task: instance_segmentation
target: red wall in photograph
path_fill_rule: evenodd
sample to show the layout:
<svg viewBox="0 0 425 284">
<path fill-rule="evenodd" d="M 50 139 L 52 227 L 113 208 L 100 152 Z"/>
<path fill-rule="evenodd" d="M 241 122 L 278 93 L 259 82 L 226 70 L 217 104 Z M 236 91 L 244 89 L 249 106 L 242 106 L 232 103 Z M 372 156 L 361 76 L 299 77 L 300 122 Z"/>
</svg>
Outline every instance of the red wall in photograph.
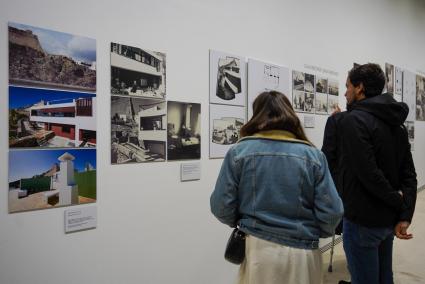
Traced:
<svg viewBox="0 0 425 284">
<path fill-rule="evenodd" d="M 75 138 L 75 126 L 71 125 L 55 124 L 50 124 L 50 125 L 49 129 L 53 131 L 54 131 L 55 135 L 62 137 L 68 138 L 72 140 L 76 139 Z"/>
</svg>

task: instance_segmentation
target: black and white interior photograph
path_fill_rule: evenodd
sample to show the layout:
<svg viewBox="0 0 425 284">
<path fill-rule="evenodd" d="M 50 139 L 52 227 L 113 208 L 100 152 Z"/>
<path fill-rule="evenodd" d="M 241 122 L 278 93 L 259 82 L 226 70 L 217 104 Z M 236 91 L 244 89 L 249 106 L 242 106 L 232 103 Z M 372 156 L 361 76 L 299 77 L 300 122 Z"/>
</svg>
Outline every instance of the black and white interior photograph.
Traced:
<svg viewBox="0 0 425 284">
<path fill-rule="evenodd" d="M 165 161 L 166 132 L 166 102 L 153 99 L 137 98 L 128 96 L 111 96 L 111 163 L 116 164 L 131 163 L 158 162 Z"/>
<path fill-rule="evenodd" d="M 201 157 L 200 151 L 201 139 L 201 105 L 198 103 L 188 103 L 184 102 L 168 101 L 167 106 L 167 160 L 175 160 L 198 159 Z"/>
<path fill-rule="evenodd" d="M 115 43 L 111 43 L 111 94 L 132 95 L 141 97 L 165 99 L 166 95 L 166 55 L 163 53 Z"/>
<path fill-rule="evenodd" d="M 292 74 L 293 86 L 293 90 L 302 91 L 304 91 L 305 76 L 303 72 L 295 71 L 293 71 Z"/>
</svg>

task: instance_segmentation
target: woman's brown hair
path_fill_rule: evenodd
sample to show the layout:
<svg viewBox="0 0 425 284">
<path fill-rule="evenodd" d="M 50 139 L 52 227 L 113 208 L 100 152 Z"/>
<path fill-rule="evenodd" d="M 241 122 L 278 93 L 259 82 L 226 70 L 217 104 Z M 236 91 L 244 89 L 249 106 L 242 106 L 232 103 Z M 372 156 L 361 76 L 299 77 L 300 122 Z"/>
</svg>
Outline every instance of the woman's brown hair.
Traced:
<svg viewBox="0 0 425 284">
<path fill-rule="evenodd" d="M 253 116 L 240 130 L 241 137 L 250 136 L 260 131 L 273 130 L 284 130 L 293 133 L 297 139 L 304 140 L 312 144 L 306 136 L 299 119 L 292 107 L 290 102 L 284 94 L 276 91 L 268 91 L 260 94 L 253 102 Z"/>
</svg>

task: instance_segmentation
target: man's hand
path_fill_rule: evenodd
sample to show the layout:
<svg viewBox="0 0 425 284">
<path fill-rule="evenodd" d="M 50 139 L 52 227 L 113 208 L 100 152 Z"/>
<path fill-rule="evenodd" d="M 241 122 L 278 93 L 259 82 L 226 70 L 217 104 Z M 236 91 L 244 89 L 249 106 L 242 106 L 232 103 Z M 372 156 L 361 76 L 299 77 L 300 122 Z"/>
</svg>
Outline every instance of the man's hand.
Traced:
<svg viewBox="0 0 425 284">
<path fill-rule="evenodd" d="M 406 240 L 414 238 L 413 237 L 413 235 L 407 233 L 407 230 L 410 225 L 410 223 L 406 221 L 401 221 L 400 223 L 399 221 L 395 227 L 394 232 L 397 238 Z"/>
<path fill-rule="evenodd" d="M 341 112 L 341 110 L 339 106 L 337 105 L 335 110 L 333 111 L 331 115 L 334 115 L 340 112 Z"/>
</svg>

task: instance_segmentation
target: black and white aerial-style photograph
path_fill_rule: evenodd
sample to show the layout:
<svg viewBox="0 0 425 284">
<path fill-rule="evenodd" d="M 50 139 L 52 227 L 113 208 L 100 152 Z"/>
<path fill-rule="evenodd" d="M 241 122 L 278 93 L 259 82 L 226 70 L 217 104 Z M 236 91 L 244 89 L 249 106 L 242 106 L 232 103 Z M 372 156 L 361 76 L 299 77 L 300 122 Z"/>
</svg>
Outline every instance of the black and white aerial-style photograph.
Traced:
<svg viewBox="0 0 425 284">
<path fill-rule="evenodd" d="M 240 130 L 245 122 L 246 111 L 245 107 L 231 106 L 224 105 L 210 104 L 210 158 L 223 158 L 230 147 L 236 143 L 240 137 Z"/>
<path fill-rule="evenodd" d="M 168 101 L 167 106 L 167 160 L 177 160 L 200 159 L 201 155 L 200 151 L 201 139 L 201 105 L 198 103 L 188 103 L 184 102 Z"/>
<path fill-rule="evenodd" d="M 418 75 L 416 77 L 416 120 L 421 121 L 425 121 L 425 77 Z"/>
<path fill-rule="evenodd" d="M 111 96 L 111 164 L 154 162 L 165 161 L 166 155 L 165 151 L 167 134 L 166 129 L 167 120 L 166 115 L 166 102 L 157 100 L 145 98 L 137 98 L 129 96 Z"/>
<path fill-rule="evenodd" d="M 313 93 L 315 89 L 314 86 L 315 80 L 315 76 L 311 74 L 305 73 L 305 76 L 304 89 L 306 92 Z"/>
<path fill-rule="evenodd" d="M 324 93 L 316 93 L 315 95 L 316 107 L 315 112 L 316 110 L 316 114 L 327 114 L 328 112 L 328 94 Z"/>
<path fill-rule="evenodd" d="M 248 61 L 248 106 L 247 104 L 248 112 L 248 119 L 252 118 L 252 105 L 254 101 L 258 95 L 265 91 L 278 91 L 284 94 L 291 100 L 291 96 L 290 92 L 291 86 L 290 77 L 290 73 L 289 68 L 253 59 L 249 58 Z"/>
<path fill-rule="evenodd" d="M 210 103 L 246 106 L 246 58 L 221 52 L 210 50 Z"/>
<path fill-rule="evenodd" d="M 387 63 L 385 63 L 385 70 L 386 82 L 387 92 L 393 94 L 394 92 L 394 65 Z"/>
<path fill-rule="evenodd" d="M 409 142 L 411 145 L 411 151 L 415 150 L 414 149 L 414 136 L 415 132 L 414 121 L 406 121 L 405 124 L 407 130 L 409 141 Z"/>
<path fill-rule="evenodd" d="M 328 93 L 331 95 L 338 96 L 339 94 L 339 88 L 338 81 L 334 79 L 328 79 Z"/>
<path fill-rule="evenodd" d="M 320 93 L 327 94 L 328 92 L 328 78 L 316 77 L 316 93 Z"/>
<path fill-rule="evenodd" d="M 164 53 L 115 43 L 111 43 L 111 48 L 110 52 L 111 60 L 111 95 L 129 95 L 150 98 L 165 99 L 166 95 L 166 54 Z"/>
<path fill-rule="evenodd" d="M 293 89 L 295 91 L 304 91 L 305 75 L 303 72 L 295 71 L 295 69 L 292 73 Z"/>
</svg>

